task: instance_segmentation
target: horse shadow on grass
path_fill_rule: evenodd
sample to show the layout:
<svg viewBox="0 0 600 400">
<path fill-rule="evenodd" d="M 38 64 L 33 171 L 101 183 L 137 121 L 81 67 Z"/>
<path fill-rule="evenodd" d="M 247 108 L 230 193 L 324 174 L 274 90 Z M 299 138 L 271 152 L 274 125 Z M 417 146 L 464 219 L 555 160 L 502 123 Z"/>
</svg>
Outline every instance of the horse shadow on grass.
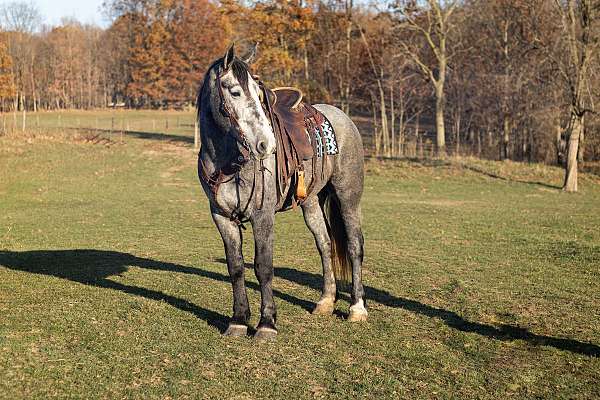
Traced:
<svg viewBox="0 0 600 400">
<path fill-rule="evenodd" d="M 18 252 L 0 251 L 0 265 L 13 270 L 51 276 L 91 286 L 115 290 L 157 301 L 163 301 L 180 310 L 191 313 L 222 332 L 226 329 L 229 318 L 219 313 L 193 304 L 183 299 L 163 292 L 113 281 L 108 277 L 121 275 L 131 266 L 152 270 L 195 275 L 221 282 L 231 282 L 227 275 L 212 271 L 139 257 L 126 253 L 111 251 L 84 249 L 75 250 L 43 250 Z M 534 334 L 525 328 L 508 325 L 495 326 L 467 320 L 454 312 L 393 295 L 387 291 L 365 285 L 366 298 L 388 307 L 403 309 L 413 313 L 440 320 L 448 326 L 462 332 L 473 333 L 496 340 L 505 341 L 522 340 L 532 345 L 543 345 L 570 352 L 587 356 L 600 357 L 600 346 L 575 340 Z M 284 267 L 276 267 L 275 276 L 293 283 L 320 291 L 322 279 L 320 275 Z M 309 311 L 316 306 L 313 302 L 301 299 L 274 289 L 273 294 L 280 299 Z M 259 291 L 259 284 L 247 281 L 245 285 L 252 290 Z M 223 259 L 215 260 L 224 263 Z"/>
<path fill-rule="evenodd" d="M 157 301 L 163 301 L 180 310 L 191 313 L 222 332 L 226 329 L 229 318 L 212 310 L 195 305 L 181 298 L 159 291 L 137 286 L 123 284 L 110 279 L 111 276 L 117 276 L 126 272 L 129 266 L 133 266 L 151 270 L 179 273 L 201 276 L 216 281 L 230 283 L 229 276 L 212 271 L 144 258 L 121 252 L 89 249 L 76 249 L 72 250 L 44 250 L 17 252 L 0 251 L 0 265 L 13 270 L 45 275 L 60 278 L 90 286 L 115 290 Z M 273 289 L 274 295 L 288 302 L 311 311 L 315 304 Z M 251 290 L 259 291 L 259 285 L 255 282 L 245 282 Z"/>
</svg>

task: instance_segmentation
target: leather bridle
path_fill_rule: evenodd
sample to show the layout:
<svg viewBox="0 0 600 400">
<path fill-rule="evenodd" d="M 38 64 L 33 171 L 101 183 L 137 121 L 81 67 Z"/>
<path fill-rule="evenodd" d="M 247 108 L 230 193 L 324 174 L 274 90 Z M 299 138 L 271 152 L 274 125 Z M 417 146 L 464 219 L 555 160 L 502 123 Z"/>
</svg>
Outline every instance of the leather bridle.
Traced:
<svg viewBox="0 0 600 400">
<path fill-rule="evenodd" d="M 240 171 L 244 165 L 250 161 L 250 147 L 237 119 L 230 109 L 225 99 L 221 82 L 221 76 L 226 73 L 229 69 L 224 69 L 216 74 L 216 84 L 218 89 L 219 99 L 219 111 L 229 122 L 230 126 L 228 132 L 241 146 L 239 155 L 236 160 L 227 165 L 223 168 L 215 171 L 210 176 L 206 172 L 206 166 L 199 155 L 199 176 L 201 180 L 205 182 L 213 194 L 214 202 L 224 215 L 241 227 L 245 229 L 244 224 L 249 220 L 244 216 L 254 196 L 256 185 L 256 176 L 260 171 L 262 180 L 262 187 L 260 199 L 260 203 L 255 199 L 257 211 L 263 208 L 265 192 L 264 188 L 265 182 L 264 170 L 268 170 L 264 167 L 262 160 L 254 162 L 253 180 L 251 192 L 245 207 L 242 208 L 241 200 L 239 191 L 240 175 Z M 225 212 L 223 208 L 219 206 L 217 195 L 219 187 L 223 184 L 235 180 L 236 185 L 237 203 L 236 208 L 230 213 Z M 268 96 L 265 86 L 259 80 L 259 85 L 263 96 L 267 99 L 266 105 L 272 122 L 272 118 Z"/>
</svg>

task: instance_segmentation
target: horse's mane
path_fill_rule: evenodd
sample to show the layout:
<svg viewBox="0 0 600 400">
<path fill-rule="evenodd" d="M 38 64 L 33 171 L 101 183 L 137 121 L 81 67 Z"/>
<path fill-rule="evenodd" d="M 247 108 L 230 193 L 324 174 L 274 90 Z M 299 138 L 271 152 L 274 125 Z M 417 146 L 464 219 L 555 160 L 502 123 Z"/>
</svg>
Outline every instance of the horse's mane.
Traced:
<svg viewBox="0 0 600 400">
<path fill-rule="evenodd" d="M 231 65 L 231 68 L 235 77 L 246 94 L 248 91 L 248 82 L 249 66 L 243 61 L 237 57 L 235 57 Z M 220 58 L 213 62 L 208 69 L 203 78 L 200 88 L 199 87 L 196 103 L 197 117 L 200 118 L 201 98 L 202 98 L 205 86 L 207 86 L 207 80 L 212 70 L 223 66 L 224 58 Z"/>
</svg>

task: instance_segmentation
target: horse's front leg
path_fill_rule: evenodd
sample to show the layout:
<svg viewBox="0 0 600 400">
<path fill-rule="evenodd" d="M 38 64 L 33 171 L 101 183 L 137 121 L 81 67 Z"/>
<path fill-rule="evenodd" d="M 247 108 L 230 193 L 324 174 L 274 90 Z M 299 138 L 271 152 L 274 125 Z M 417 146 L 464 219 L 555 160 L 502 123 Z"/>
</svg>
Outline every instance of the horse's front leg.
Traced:
<svg viewBox="0 0 600 400">
<path fill-rule="evenodd" d="M 213 211 L 212 214 L 213 219 L 221 235 L 224 245 L 228 269 L 233 289 L 233 316 L 224 335 L 229 336 L 245 336 L 247 333 L 247 324 L 250 317 L 250 311 L 245 284 L 244 273 L 244 263 L 242 251 L 242 235 L 240 227 L 235 223 L 227 218 Z"/>
<path fill-rule="evenodd" d="M 258 340 L 274 339 L 277 334 L 276 325 L 276 308 L 273 297 L 272 282 L 274 274 L 273 263 L 273 232 L 274 214 L 260 212 L 252 220 L 255 242 L 255 249 L 254 270 L 260 285 L 261 297 L 261 316 L 255 336 Z"/>
</svg>

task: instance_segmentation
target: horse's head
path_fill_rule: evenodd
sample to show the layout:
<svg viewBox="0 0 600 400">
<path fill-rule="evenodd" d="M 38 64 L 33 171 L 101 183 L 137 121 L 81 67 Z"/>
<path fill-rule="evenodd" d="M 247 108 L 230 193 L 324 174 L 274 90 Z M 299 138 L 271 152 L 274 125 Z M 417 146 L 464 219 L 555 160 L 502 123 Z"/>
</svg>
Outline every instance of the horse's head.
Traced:
<svg viewBox="0 0 600 400">
<path fill-rule="evenodd" d="M 275 152 L 276 142 L 273 130 L 262 106 L 262 89 L 253 77 L 248 68 L 248 63 L 255 53 L 243 60 L 235 56 L 234 47 L 232 44 L 222 59 L 214 64 L 211 71 L 209 71 L 208 77 L 214 79 L 214 85 L 211 83 L 212 98 L 211 102 L 213 117 L 222 130 L 230 133 L 238 141 L 238 145 L 252 154 L 258 159 L 264 159 Z"/>
</svg>

